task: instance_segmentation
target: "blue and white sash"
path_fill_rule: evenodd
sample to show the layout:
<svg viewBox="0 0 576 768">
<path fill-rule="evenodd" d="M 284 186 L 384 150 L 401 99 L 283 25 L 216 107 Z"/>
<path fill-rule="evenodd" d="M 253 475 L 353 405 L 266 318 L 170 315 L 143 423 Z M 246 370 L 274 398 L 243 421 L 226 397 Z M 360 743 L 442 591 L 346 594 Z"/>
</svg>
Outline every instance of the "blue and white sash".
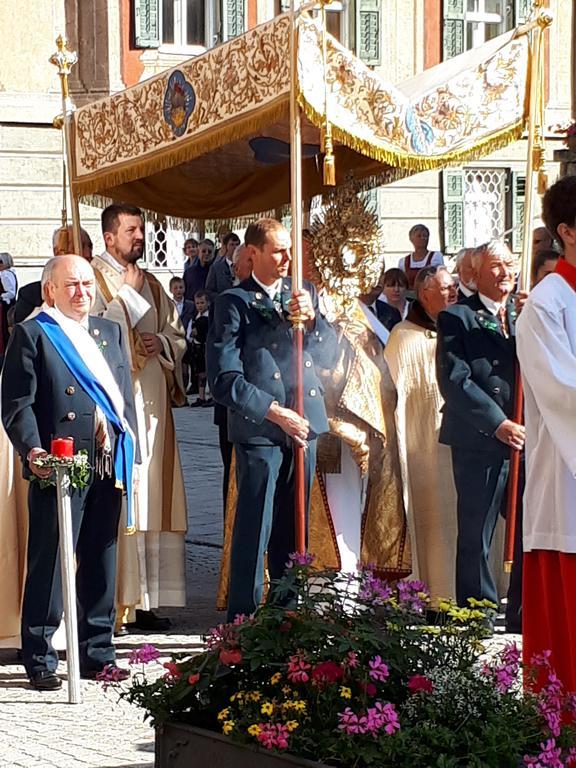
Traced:
<svg viewBox="0 0 576 768">
<path fill-rule="evenodd" d="M 71 373 L 94 402 L 99 407 L 109 423 L 113 425 L 117 432 L 114 460 L 116 486 L 124 488 L 127 498 L 127 529 L 133 531 L 135 527 L 133 505 L 133 469 L 135 454 L 135 445 L 134 438 L 122 415 L 118 413 L 112 398 L 99 380 L 86 365 L 75 346 L 55 319 L 43 311 L 34 318 L 50 341 Z"/>
</svg>

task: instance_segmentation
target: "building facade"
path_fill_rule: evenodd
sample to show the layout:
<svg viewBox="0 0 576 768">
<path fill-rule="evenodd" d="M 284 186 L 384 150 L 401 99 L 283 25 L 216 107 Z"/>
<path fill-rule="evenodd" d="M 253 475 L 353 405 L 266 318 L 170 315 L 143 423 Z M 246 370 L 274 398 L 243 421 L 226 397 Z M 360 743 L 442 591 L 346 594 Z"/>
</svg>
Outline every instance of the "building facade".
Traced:
<svg viewBox="0 0 576 768">
<path fill-rule="evenodd" d="M 53 118 L 60 113 L 60 86 L 55 68 L 47 62 L 62 31 L 80 57 L 70 80 L 72 98 L 77 106 L 116 92 L 241 33 L 287 9 L 287 0 L 17 0 L 0 3 L 0 28 L 11 30 L 12 51 L 0 65 L 0 249 L 13 254 L 23 282 L 36 278 L 51 249 L 51 233 L 59 225 L 62 202 L 61 133 L 52 127 Z M 408 229 L 417 222 L 426 222 L 432 233 L 431 246 L 454 254 L 460 247 L 507 233 L 514 250 L 519 250 L 524 187 L 525 141 L 520 141 L 465 168 L 422 173 L 378 190 L 377 199 L 387 247 L 387 266 L 393 266 L 409 250 Z M 328 13 L 329 30 L 390 82 L 399 82 L 520 24 L 531 10 L 527 0 L 340 0 Z M 572 108 L 573 3 L 569 0 L 548 0 L 556 21 L 547 34 L 547 127 L 569 122 Z M 183 233 L 167 231 L 162 225 L 149 223 L 147 253 L 150 266 L 167 275 L 180 270 Z M 82 206 L 82 222 L 92 235 L 97 251 L 101 246 L 98 209 Z M 561 146 L 561 138 L 550 133 L 547 156 Z M 551 162 L 548 169 L 552 178 L 558 171 Z"/>
</svg>

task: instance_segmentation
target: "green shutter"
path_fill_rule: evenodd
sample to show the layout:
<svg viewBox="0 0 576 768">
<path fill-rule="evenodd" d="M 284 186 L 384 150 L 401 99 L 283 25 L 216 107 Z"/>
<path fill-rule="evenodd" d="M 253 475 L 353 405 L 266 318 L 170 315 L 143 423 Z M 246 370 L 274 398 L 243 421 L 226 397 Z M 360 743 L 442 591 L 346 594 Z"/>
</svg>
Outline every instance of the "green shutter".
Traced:
<svg viewBox="0 0 576 768">
<path fill-rule="evenodd" d="M 443 7 L 443 60 L 446 60 L 463 52 L 466 46 L 465 33 L 465 0 L 444 0 Z"/>
<path fill-rule="evenodd" d="M 533 0 L 515 0 L 514 5 L 514 23 L 516 26 L 527 22 L 531 14 L 533 6 Z"/>
<path fill-rule="evenodd" d="M 134 14 L 135 46 L 141 48 L 157 48 L 160 44 L 160 0 L 134 0 Z"/>
<path fill-rule="evenodd" d="M 512 251 L 516 253 L 520 253 L 522 249 L 524 220 L 525 212 L 525 192 L 526 180 L 524 173 L 512 172 L 511 196 L 512 226 L 513 230 L 511 239 Z"/>
<path fill-rule="evenodd" d="M 222 17 L 223 39 L 224 41 L 238 36 L 242 34 L 246 31 L 246 4 L 245 0 L 222 0 Z"/>
<path fill-rule="evenodd" d="M 464 191 L 465 185 L 464 172 L 459 169 L 451 169 L 442 172 L 444 227 L 444 251 L 448 254 L 455 253 L 464 247 Z"/>
<path fill-rule="evenodd" d="M 379 66 L 381 63 L 381 4 L 380 0 L 357 0 L 356 5 L 356 54 L 366 64 L 370 66 Z"/>
</svg>

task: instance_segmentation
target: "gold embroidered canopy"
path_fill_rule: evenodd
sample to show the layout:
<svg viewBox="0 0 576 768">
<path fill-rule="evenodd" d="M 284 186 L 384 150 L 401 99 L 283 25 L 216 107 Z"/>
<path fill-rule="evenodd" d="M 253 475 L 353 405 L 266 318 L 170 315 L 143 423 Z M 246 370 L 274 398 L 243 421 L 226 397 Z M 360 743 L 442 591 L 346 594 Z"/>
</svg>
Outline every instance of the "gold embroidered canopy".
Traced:
<svg viewBox="0 0 576 768">
<path fill-rule="evenodd" d="M 276 209 L 290 201 L 290 172 L 289 165 L 290 17 L 286 13 L 222 45 L 113 96 L 77 109 L 73 123 L 73 163 L 71 185 L 74 196 L 86 199 L 94 195 L 133 203 L 161 214 L 190 219 L 232 218 Z M 323 192 L 320 131 L 327 110 L 334 135 L 337 182 L 352 174 L 368 184 L 386 183 L 421 170 L 437 168 L 479 157 L 521 136 L 526 117 L 529 52 L 528 36 L 514 31 L 393 87 L 328 35 L 326 68 L 323 63 L 320 26 L 305 14 L 299 20 L 297 83 L 299 102 L 305 116 L 302 126 L 303 156 L 302 172 L 304 200 Z"/>
</svg>

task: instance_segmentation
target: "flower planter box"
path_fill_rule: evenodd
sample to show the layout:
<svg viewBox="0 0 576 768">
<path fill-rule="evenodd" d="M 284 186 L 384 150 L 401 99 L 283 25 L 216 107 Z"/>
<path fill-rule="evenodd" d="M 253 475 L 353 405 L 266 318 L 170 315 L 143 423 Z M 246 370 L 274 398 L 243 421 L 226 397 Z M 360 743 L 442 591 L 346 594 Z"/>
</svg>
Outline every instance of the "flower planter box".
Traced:
<svg viewBox="0 0 576 768">
<path fill-rule="evenodd" d="M 280 755 L 238 744 L 218 733 L 179 723 L 166 723 L 156 729 L 155 746 L 155 768 L 205 768 L 209 766 L 213 768 L 327 768 L 323 764 L 287 755 Z"/>
</svg>

